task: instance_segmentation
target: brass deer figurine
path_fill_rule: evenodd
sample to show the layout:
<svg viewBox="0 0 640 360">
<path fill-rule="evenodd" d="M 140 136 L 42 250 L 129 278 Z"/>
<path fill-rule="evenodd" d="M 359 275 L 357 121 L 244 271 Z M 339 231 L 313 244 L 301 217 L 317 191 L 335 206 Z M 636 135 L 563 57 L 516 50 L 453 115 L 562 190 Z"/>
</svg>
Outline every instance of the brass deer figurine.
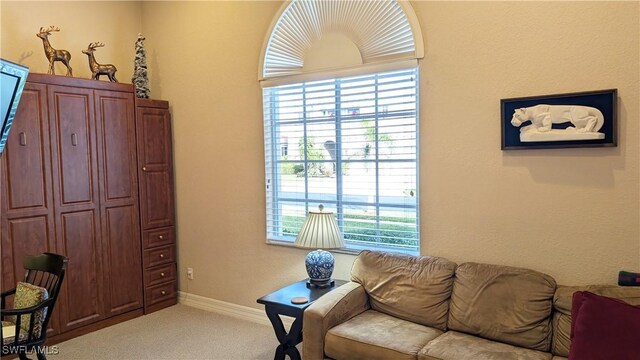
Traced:
<svg viewBox="0 0 640 360">
<path fill-rule="evenodd" d="M 114 65 L 110 64 L 100 64 L 95 60 L 94 53 L 97 47 L 104 47 L 104 43 L 94 42 L 89 44 L 87 49 L 81 52 L 88 56 L 89 60 L 89 65 L 92 72 L 92 79 L 97 81 L 100 75 L 107 75 L 111 82 L 118 82 L 115 76 L 117 69 Z"/>
<path fill-rule="evenodd" d="M 67 70 L 66 76 L 73 76 L 72 71 L 70 64 L 71 54 L 66 50 L 58 50 L 53 48 L 48 40 L 48 36 L 51 35 L 51 32 L 57 32 L 61 30 L 57 27 L 51 26 L 47 29 L 41 27 L 39 33 L 36 33 L 36 36 L 42 39 L 44 47 L 45 53 L 49 61 L 49 67 L 48 74 L 55 74 L 54 62 L 60 61 L 66 66 Z"/>
</svg>

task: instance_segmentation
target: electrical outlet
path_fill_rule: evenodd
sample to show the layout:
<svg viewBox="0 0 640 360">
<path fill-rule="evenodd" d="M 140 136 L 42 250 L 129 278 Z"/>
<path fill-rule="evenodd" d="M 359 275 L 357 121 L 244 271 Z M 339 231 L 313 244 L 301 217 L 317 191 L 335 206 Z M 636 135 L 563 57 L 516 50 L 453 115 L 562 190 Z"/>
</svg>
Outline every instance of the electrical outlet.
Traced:
<svg viewBox="0 0 640 360">
<path fill-rule="evenodd" d="M 187 268 L 187 277 L 189 280 L 193 280 L 194 278 L 194 273 L 193 268 Z"/>
</svg>

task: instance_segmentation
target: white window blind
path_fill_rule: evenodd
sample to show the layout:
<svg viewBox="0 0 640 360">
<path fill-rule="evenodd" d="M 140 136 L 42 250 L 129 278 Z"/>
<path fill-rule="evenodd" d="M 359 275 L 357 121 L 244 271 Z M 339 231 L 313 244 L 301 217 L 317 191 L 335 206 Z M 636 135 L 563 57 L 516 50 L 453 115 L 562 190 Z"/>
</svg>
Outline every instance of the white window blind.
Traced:
<svg viewBox="0 0 640 360">
<path fill-rule="evenodd" d="M 308 51 L 324 35 L 338 32 L 352 40 L 359 51 L 362 64 L 369 64 L 391 59 L 397 60 L 421 58 L 423 54 L 421 34 L 420 30 L 413 31 L 411 26 L 419 27 L 409 3 L 392 0 L 362 1 L 305 0 L 293 0 L 286 7 L 272 29 L 264 55 L 261 78 L 264 79 L 304 73 L 305 60 L 309 55 Z M 330 57 L 340 56 L 340 54 L 326 53 Z M 419 36 L 418 42 L 413 38 Z"/>
<path fill-rule="evenodd" d="M 419 250 L 418 166 L 418 70 L 413 69 L 263 88 L 267 199 L 267 236 L 271 241 L 293 242 L 309 210 L 317 210 L 318 204 L 323 204 L 326 211 L 334 211 L 348 248 L 356 250 L 366 248 L 380 248 L 415 253 Z"/>
</svg>

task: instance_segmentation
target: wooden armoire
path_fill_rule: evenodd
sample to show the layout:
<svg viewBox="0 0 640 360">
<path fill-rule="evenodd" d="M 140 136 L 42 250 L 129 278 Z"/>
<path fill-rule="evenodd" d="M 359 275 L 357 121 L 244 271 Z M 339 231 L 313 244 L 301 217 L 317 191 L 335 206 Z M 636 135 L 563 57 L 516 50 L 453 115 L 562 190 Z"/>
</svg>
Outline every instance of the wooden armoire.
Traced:
<svg viewBox="0 0 640 360">
<path fill-rule="evenodd" d="M 3 154 L 0 159 L 0 214 L 2 290 L 12 289 L 23 276 L 22 260 L 26 255 L 37 254 L 47 251 L 62 254 L 69 258 L 68 269 L 49 330 L 49 338 L 54 341 L 70 338 L 174 304 L 177 299 L 173 176 L 169 104 L 164 101 L 135 99 L 133 85 L 40 74 L 30 74 Z"/>
</svg>

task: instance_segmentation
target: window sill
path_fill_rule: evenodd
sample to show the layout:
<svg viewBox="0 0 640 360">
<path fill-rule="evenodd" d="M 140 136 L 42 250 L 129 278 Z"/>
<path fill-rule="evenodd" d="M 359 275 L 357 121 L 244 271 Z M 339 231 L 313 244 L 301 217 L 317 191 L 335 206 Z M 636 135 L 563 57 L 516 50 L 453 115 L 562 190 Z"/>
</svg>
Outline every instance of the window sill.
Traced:
<svg viewBox="0 0 640 360">
<path fill-rule="evenodd" d="M 420 255 L 418 251 L 414 251 L 406 249 L 401 249 L 390 247 L 379 247 L 375 248 L 359 247 L 351 247 L 349 248 L 345 248 L 333 249 L 327 250 L 333 253 L 337 253 L 357 256 L 361 251 L 366 250 L 379 251 L 396 253 L 412 255 Z M 296 247 L 293 242 L 289 241 L 273 239 L 267 239 L 266 241 L 267 245 L 272 245 L 285 247 L 294 248 L 302 250 L 309 251 L 309 249 L 301 248 Z"/>
</svg>

